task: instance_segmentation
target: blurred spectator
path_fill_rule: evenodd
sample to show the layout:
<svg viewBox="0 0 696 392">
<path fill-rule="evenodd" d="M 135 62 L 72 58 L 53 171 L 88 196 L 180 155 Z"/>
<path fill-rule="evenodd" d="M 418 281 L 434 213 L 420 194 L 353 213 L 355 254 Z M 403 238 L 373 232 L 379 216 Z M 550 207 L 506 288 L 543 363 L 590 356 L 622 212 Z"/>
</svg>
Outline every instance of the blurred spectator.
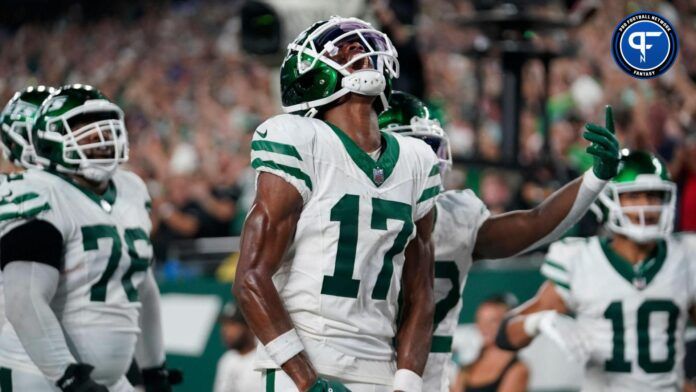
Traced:
<svg viewBox="0 0 696 392">
<path fill-rule="evenodd" d="M 504 296 L 494 296 L 482 302 L 477 309 L 475 315 L 475 323 L 483 341 L 483 346 L 477 359 L 461 371 L 451 389 L 452 392 L 511 392 L 526 391 L 529 376 L 527 366 L 518 359 L 515 352 L 506 351 L 497 347 L 495 343 L 496 334 L 505 314 L 513 305 L 510 300 Z"/>
<path fill-rule="evenodd" d="M 674 161 L 670 169 L 673 175 L 673 179 L 678 183 L 678 214 L 679 230 L 686 231 L 696 231 L 696 131 L 687 138 L 685 145 L 678 150 Z"/>
<path fill-rule="evenodd" d="M 484 172 L 480 187 L 481 198 L 489 209 L 492 215 L 499 214 L 511 209 L 512 195 L 510 188 L 504 176 L 499 172 L 491 170 Z"/>
<path fill-rule="evenodd" d="M 227 303 L 224 307 L 220 317 L 222 338 L 224 343 L 228 350 L 219 360 L 215 379 L 214 392 L 235 392 L 258 391 L 262 390 L 262 378 L 261 373 L 253 369 L 253 363 L 256 345 L 256 340 L 237 306 L 233 303 Z"/>
</svg>

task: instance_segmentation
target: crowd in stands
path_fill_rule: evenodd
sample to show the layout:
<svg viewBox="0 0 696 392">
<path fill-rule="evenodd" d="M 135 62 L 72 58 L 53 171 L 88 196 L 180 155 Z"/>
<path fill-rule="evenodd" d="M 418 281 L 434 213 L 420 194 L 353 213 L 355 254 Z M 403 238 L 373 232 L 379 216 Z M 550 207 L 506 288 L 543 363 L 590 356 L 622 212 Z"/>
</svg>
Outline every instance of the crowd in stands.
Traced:
<svg viewBox="0 0 696 392">
<path fill-rule="evenodd" d="M 253 130 L 263 120 L 279 112 L 278 69 L 242 52 L 237 39 L 239 27 L 238 10 L 225 1 L 192 1 L 144 7 L 136 16 L 87 20 L 71 13 L 50 23 L 31 23 L 0 33 L 0 99 L 7 101 L 15 91 L 32 84 L 58 85 L 81 82 L 95 85 L 124 109 L 131 142 L 129 167 L 145 180 L 152 195 L 155 220 L 155 235 L 161 256 L 170 240 L 237 234 L 253 195 L 254 174 L 249 168 L 249 143 Z M 450 187 L 472 186 L 495 213 L 538 204 L 549 193 L 591 166 L 581 134 L 585 121 L 602 122 L 604 104 L 614 105 L 618 136 L 624 146 L 654 150 L 667 160 L 680 189 L 679 228 L 696 231 L 696 34 L 693 9 L 684 0 L 660 5 L 657 10 L 674 24 L 680 37 L 680 57 L 669 73 L 654 80 L 637 80 L 625 74 L 614 64 L 609 48 L 612 31 L 622 17 L 647 5 L 646 1 L 604 2 L 586 22 L 565 32 L 531 37 L 541 45 L 553 45 L 561 38 L 579 45 L 575 56 L 552 60 L 549 74 L 548 103 L 551 161 L 543 152 L 542 105 L 545 82 L 542 61 L 529 61 L 523 71 L 520 143 L 520 160 L 527 169 L 516 173 L 491 169 L 475 170 L 459 164 L 448 180 Z M 477 59 L 463 55 L 484 38 L 480 31 L 443 22 L 443 15 L 474 13 L 471 1 L 440 0 L 421 3 L 421 15 L 406 29 L 390 31 L 416 43 L 423 66 L 424 98 L 435 108 L 451 138 L 456 158 L 474 157 L 494 162 L 501 157 L 501 64 L 495 55 Z M 392 15 L 376 4 L 375 21 L 387 22 Z M 565 12 L 552 3 L 540 10 L 549 14 Z M 482 77 L 475 76 L 478 61 Z"/>
</svg>

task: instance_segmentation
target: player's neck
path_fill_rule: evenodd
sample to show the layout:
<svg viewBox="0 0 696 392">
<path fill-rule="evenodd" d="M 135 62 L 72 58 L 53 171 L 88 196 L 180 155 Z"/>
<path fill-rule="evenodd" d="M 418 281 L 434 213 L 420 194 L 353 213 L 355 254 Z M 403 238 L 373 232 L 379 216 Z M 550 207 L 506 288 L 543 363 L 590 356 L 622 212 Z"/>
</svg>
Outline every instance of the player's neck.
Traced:
<svg viewBox="0 0 696 392">
<path fill-rule="evenodd" d="M 619 235 L 615 235 L 611 244 L 611 246 L 616 253 L 624 259 L 632 264 L 636 264 L 647 259 L 656 247 L 656 242 L 642 243 L 644 244 L 638 243 L 624 236 Z"/>
<path fill-rule="evenodd" d="M 377 119 L 377 115 L 372 107 L 374 97 L 365 97 L 354 94 L 350 94 L 348 100 L 338 105 L 327 110 L 322 118 L 338 127 L 350 137 L 363 151 L 370 152 L 374 151 L 380 148 L 381 144 L 381 137 L 379 131 Z"/>
<path fill-rule="evenodd" d="M 101 195 L 105 193 L 108 187 L 108 181 L 100 182 L 96 182 L 90 181 L 80 176 L 74 175 L 69 176 L 74 182 L 83 187 L 86 188 L 99 195 Z"/>
</svg>

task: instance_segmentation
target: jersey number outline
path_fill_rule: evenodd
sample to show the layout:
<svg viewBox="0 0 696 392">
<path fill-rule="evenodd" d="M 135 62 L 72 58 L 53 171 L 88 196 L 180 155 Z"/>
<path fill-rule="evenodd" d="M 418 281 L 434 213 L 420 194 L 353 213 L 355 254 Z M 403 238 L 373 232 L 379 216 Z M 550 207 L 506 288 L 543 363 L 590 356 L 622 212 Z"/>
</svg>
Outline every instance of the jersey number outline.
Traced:
<svg viewBox="0 0 696 392">
<path fill-rule="evenodd" d="M 675 364 L 675 334 L 679 312 L 679 307 L 670 300 L 645 300 L 637 310 L 638 364 L 646 373 L 663 373 L 671 371 Z M 631 372 L 632 363 L 626 360 L 625 351 L 623 305 L 621 301 L 614 301 L 608 306 L 603 315 L 612 322 L 613 342 L 612 357 L 605 362 L 605 370 L 611 372 Z M 667 337 L 667 357 L 660 361 L 653 361 L 650 356 L 650 344 L 649 327 L 650 317 L 653 312 L 666 312 L 668 316 L 668 324 L 666 329 Z"/>
<path fill-rule="evenodd" d="M 333 206 L 330 212 L 330 221 L 339 223 L 339 236 L 333 276 L 325 274 L 322 284 L 321 294 L 352 298 L 357 298 L 360 284 L 360 280 L 353 278 L 358 237 L 359 213 L 359 195 L 346 194 Z M 385 300 L 388 292 L 393 271 L 393 257 L 404 251 L 414 226 L 411 215 L 411 206 L 404 203 L 376 198 L 372 198 L 371 230 L 387 230 L 387 220 L 391 219 L 403 221 L 403 225 L 389 250 L 385 253 L 381 269 L 371 295 L 372 300 Z"/>
<path fill-rule="evenodd" d="M 107 238 L 112 240 L 111 246 L 111 250 L 107 265 L 101 277 L 90 289 L 90 300 L 94 302 L 104 302 L 106 298 L 108 282 L 114 274 L 122 256 L 122 239 L 116 227 L 111 225 L 95 225 L 91 226 L 85 226 L 81 228 L 83 240 L 83 247 L 84 251 L 99 250 L 99 239 Z M 136 241 L 141 240 L 146 242 L 148 246 L 152 246 L 149 237 L 143 229 L 139 228 L 129 228 L 124 231 L 124 237 L 126 242 L 128 254 L 131 260 L 131 264 L 121 279 L 121 283 L 130 302 L 138 301 L 137 291 L 132 282 L 131 278 L 135 273 L 146 271 L 149 265 L 149 260 L 140 256 L 137 251 L 135 245 Z"/>
<path fill-rule="evenodd" d="M 435 278 L 449 279 L 452 285 L 446 296 L 435 304 L 434 323 L 433 330 L 436 330 L 440 322 L 442 322 L 452 308 L 456 306 L 459 300 L 460 296 L 459 269 L 454 261 L 435 261 Z"/>
</svg>

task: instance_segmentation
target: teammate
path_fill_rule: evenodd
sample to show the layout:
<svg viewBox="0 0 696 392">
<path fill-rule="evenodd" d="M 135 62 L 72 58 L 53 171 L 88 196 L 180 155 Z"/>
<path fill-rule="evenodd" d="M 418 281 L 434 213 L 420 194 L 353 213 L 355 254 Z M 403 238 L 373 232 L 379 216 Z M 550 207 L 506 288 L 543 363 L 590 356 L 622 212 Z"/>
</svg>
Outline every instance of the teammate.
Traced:
<svg viewBox="0 0 696 392">
<path fill-rule="evenodd" d="M 258 347 L 257 367 L 264 370 L 265 387 L 270 391 L 376 391 L 421 391 L 422 374 L 430 345 L 433 314 L 432 281 L 433 262 L 431 238 L 434 200 L 440 188 L 436 157 L 424 142 L 379 131 L 376 114 L 386 106 L 392 78 L 399 76 L 396 52 L 386 36 L 359 19 L 334 17 L 311 26 L 291 44 L 281 70 L 281 87 L 284 110 L 290 114 L 275 116 L 258 127 L 252 141 L 252 165 L 258 172 L 256 198 L 247 218 L 241 240 L 241 250 L 234 293 L 251 328 L 263 344 Z M 401 293 L 404 305 L 397 302 Z M 395 323 L 400 312 L 401 324 Z"/>
<path fill-rule="evenodd" d="M 663 162 L 648 152 L 623 150 L 621 170 L 600 197 L 600 202 L 606 213 L 609 236 L 605 239 L 596 237 L 567 239 L 552 244 L 541 272 L 548 278 L 534 298 L 513 311 L 515 316 L 502 325 L 497 341 L 502 348 L 518 349 L 529 344 L 538 333 L 545 333 L 582 362 L 587 361 L 583 391 L 649 391 L 653 392 L 681 390 L 683 379 L 684 335 L 688 316 L 693 313 L 696 296 L 696 267 L 693 262 L 694 249 L 679 237 L 671 235 L 675 210 L 676 189 Z M 564 315 L 571 312 L 575 314 L 576 321 Z"/>
<path fill-rule="evenodd" d="M 43 86 L 30 86 L 21 91 L 16 92 L 0 113 L 0 147 L 6 160 L 19 170 L 25 169 L 34 162 L 33 153 L 33 147 L 29 141 L 29 132 L 33 117 L 43 100 L 52 92 L 54 88 Z M 5 322 L 4 300 L 2 275 L 0 271 L 0 332 Z M 0 184 L 5 182 L 8 176 L 0 173 Z"/>
<path fill-rule="evenodd" d="M 159 292 L 149 267 L 152 251 L 149 239 L 150 222 L 147 207 L 149 199 L 144 183 L 134 174 L 118 169 L 118 165 L 128 159 L 128 145 L 122 110 L 91 86 L 73 85 L 63 87 L 50 95 L 39 108 L 32 129 L 32 141 L 36 154 L 36 161 L 44 169 L 32 169 L 10 178 L 0 186 L 0 265 L 5 280 L 6 312 L 7 321 L 0 336 L 0 387 L 3 391 L 108 391 L 117 392 L 133 390 L 124 375 L 134 355 L 142 367 L 147 392 L 171 390 L 164 359 L 159 306 Z M 138 340 L 138 333 L 147 338 Z"/>
<path fill-rule="evenodd" d="M 471 191 L 452 190 L 444 192 L 436 198 L 436 221 L 433 237 L 435 248 L 435 299 L 434 332 L 430 354 L 423 378 L 425 391 L 449 391 L 449 382 L 446 367 L 451 358 L 452 337 L 456 328 L 462 304 L 461 293 L 472 262 L 477 260 L 510 257 L 558 238 L 582 217 L 605 185 L 607 179 L 616 174 L 619 157 L 619 146 L 614 136 L 611 109 L 607 108 L 607 128 L 589 124 L 584 137 L 593 143 L 587 150 L 595 159 L 594 168 L 553 194 L 539 206 L 531 210 L 510 212 L 492 217 L 484 204 Z M 437 121 L 432 119 L 426 106 L 413 95 L 395 91 L 389 100 L 390 108 L 379 116 L 380 129 L 423 139 L 438 155 L 442 172 L 448 171 L 452 163 L 448 138 Z"/>
</svg>

